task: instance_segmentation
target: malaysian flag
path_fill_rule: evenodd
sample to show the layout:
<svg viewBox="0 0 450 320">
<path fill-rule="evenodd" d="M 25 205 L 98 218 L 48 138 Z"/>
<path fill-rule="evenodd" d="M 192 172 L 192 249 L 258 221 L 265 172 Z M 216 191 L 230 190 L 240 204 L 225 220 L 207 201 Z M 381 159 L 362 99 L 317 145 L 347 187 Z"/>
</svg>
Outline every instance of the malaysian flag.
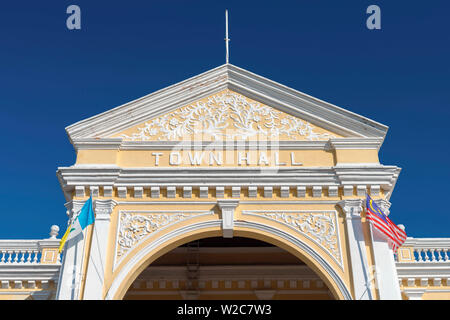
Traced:
<svg viewBox="0 0 450 320">
<path fill-rule="evenodd" d="M 393 252 L 396 253 L 398 248 L 404 243 L 407 237 L 405 232 L 396 225 L 386 216 L 369 195 L 367 195 L 366 206 L 366 219 L 369 220 L 374 227 L 386 236 L 387 236 L 392 244 L 393 248 Z"/>
</svg>

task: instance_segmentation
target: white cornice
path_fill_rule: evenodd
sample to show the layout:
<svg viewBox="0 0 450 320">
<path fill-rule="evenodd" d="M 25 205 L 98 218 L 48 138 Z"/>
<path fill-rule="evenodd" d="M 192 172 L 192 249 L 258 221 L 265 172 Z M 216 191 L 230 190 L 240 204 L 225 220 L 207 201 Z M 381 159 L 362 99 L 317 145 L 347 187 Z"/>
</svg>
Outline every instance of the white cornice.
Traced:
<svg viewBox="0 0 450 320">
<path fill-rule="evenodd" d="M 11 281 L 16 280 L 57 280 L 59 275 L 60 265 L 50 264 L 8 264 L 4 265 L 0 265 L 0 280 L 7 280 Z"/>
<path fill-rule="evenodd" d="M 39 250 L 43 248 L 59 248 L 60 239 L 43 239 L 41 240 L 0 240 L 0 250 Z"/>
<path fill-rule="evenodd" d="M 381 124 L 295 90 L 230 64 L 226 64 L 138 99 L 67 127 L 66 130 L 72 143 L 76 140 L 88 138 L 103 138 L 108 137 L 128 128 L 192 102 L 227 88 L 248 96 L 263 103 L 304 119 L 314 124 L 347 137 L 379 137 L 384 138 L 388 128 Z"/>
<path fill-rule="evenodd" d="M 427 249 L 431 248 L 450 249 L 450 238 L 416 238 L 408 237 L 403 245 L 404 247 L 408 247 L 411 246 L 418 249 Z"/>
<path fill-rule="evenodd" d="M 74 139 L 73 144 L 75 149 L 77 150 L 170 150 L 174 151 L 179 150 L 248 150 L 309 150 L 352 149 L 374 149 L 378 150 L 383 142 L 383 138 L 372 138 L 332 138 L 326 141 L 272 141 L 268 140 L 258 141 L 125 141 L 121 138 L 96 138 Z"/>
<path fill-rule="evenodd" d="M 332 148 L 337 149 L 374 149 L 378 150 L 383 142 L 383 138 L 373 137 L 371 138 L 330 138 L 330 144 Z"/>
<path fill-rule="evenodd" d="M 72 142 L 76 151 L 81 150 L 118 150 L 122 143 L 122 138 L 101 138 L 103 139 L 95 138 L 87 138 L 83 139 L 77 139 Z"/>
<path fill-rule="evenodd" d="M 397 178 L 400 168 L 394 166 L 372 165 L 348 167 L 275 167 L 271 168 L 249 167 L 216 167 L 212 168 L 192 167 L 172 167 L 116 168 L 96 166 L 92 167 L 81 166 L 63 167 L 58 169 L 57 175 L 64 190 L 67 195 L 77 186 L 82 187 L 100 186 L 119 187 L 131 187 L 206 186 L 272 186 L 276 187 L 285 186 L 304 186 L 309 187 L 320 186 L 324 187 L 333 186 L 353 186 L 357 185 L 370 186 L 379 186 L 385 190 L 391 190 Z"/>
</svg>

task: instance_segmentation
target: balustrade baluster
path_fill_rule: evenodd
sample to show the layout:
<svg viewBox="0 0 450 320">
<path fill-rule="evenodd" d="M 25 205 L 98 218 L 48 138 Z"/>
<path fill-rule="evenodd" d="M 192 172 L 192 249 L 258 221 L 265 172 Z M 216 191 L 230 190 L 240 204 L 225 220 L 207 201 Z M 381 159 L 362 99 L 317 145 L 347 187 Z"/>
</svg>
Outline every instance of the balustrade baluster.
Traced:
<svg viewBox="0 0 450 320">
<path fill-rule="evenodd" d="M 418 262 L 422 262 L 423 260 L 421 254 L 421 249 L 416 249 L 418 248 L 414 249 L 416 251 L 418 256 L 417 261 Z"/>
<path fill-rule="evenodd" d="M 436 262 L 435 251 L 437 249 L 431 248 L 433 249 L 429 249 L 431 256 L 431 262 Z"/>
<path fill-rule="evenodd" d="M 29 264 L 31 263 L 31 260 L 32 250 L 27 250 L 27 254 L 28 254 L 26 263 Z"/>
<path fill-rule="evenodd" d="M 442 249 L 436 249 L 437 258 L 437 262 L 442 262 L 442 260 L 441 253 Z"/>
<path fill-rule="evenodd" d="M 446 248 L 444 249 L 443 250 L 444 261 L 447 262 L 449 258 L 448 257 L 448 253 L 447 255 L 448 249 Z"/>
<path fill-rule="evenodd" d="M 18 263 L 19 259 L 19 255 L 20 251 L 16 251 L 15 249 L 14 253 L 15 255 L 14 259 L 14 263 Z"/>
<path fill-rule="evenodd" d="M 8 264 L 11 263 L 13 252 L 14 251 L 8 251 L 8 258 L 7 262 Z"/>
<path fill-rule="evenodd" d="M 20 250 L 21 256 L 20 263 L 24 263 L 25 261 L 25 257 L 26 251 L 24 251 Z"/>
<path fill-rule="evenodd" d="M 35 250 L 33 251 L 35 255 L 34 256 L 33 264 L 34 262 L 35 264 L 38 263 L 38 255 L 39 251 L 37 250 Z"/>
<path fill-rule="evenodd" d="M 5 250 L 1 250 L 0 253 L 2 256 L 0 262 L 0 263 L 4 263 L 5 261 L 6 252 Z"/>
<path fill-rule="evenodd" d="M 428 249 L 422 249 L 424 253 L 425 261 L 425 262 L 429 262 L 430 260 L 429 256 L 428 255 Z"/>
</svg>

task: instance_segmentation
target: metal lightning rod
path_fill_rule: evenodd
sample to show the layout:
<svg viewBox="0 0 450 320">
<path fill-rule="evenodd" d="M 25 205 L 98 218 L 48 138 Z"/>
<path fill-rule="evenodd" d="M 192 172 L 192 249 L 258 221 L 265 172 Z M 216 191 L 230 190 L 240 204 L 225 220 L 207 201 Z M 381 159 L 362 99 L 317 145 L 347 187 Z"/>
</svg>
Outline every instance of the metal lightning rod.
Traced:
<svg viewBox="0 0 450 320">
<path fill-rule="evenodd" d="M 225 13 L 226 31 L 225 41 L 226 45 L 226 64 L 230 63 L 229 62 L 229 43 L 230 39 L 228 37 L 228 10 L 226 10 Z"/>
</svg>

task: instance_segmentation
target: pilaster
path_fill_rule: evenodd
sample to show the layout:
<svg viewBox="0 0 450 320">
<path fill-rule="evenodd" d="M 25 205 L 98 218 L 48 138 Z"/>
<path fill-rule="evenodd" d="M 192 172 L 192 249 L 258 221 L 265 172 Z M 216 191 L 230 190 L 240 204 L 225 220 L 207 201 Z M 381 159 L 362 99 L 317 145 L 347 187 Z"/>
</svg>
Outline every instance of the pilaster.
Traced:
<svg viewBox="0 0 450 320">
<path fill-rule="evenodd" d="M 81 281 L 81 263 L 83 252 L 83 246 L 85 231 L 74 238 L 67 241 L 65 245 L 63 259 L 60 272 L 56 297 L 57 300 L 73 300 L 78 298 L 79 285 Z M 67 209 L 67 214 L 69 218 L 68 225 L 70 225 L 76 215 L 81 209 L 85 202 L 82 200 L 73 200 L 66 203 L 65 205 Z"/>
<path fill-rule="evenodd" d="M 369 269 L 366 252 L 365 243 L 361 220 L 362 204 L 362 199 L 350 199 L 348 200 L 344 200 L 338 203 L 344 212 L 347 231 L 347 237 L 348 241 L 351 266 L 351 273 L 353 278 L 354 296 L 354 300 L 369 300 L 373 299 L 372 292 L 370 286 L 369 273 Z"/>
<path fill-rule="evenodd" d="M 95 200 L 95 220 L 87 270 L 83 299 L 88 300 L 99 300 L 103 299 L 103 289 L 105 270 L 109 229 L 110 229 L 111 214 L 114 208 L 117 204 L 117 202 L 113 200 L 110 199 L 106 200 Z"/>
</svg>

